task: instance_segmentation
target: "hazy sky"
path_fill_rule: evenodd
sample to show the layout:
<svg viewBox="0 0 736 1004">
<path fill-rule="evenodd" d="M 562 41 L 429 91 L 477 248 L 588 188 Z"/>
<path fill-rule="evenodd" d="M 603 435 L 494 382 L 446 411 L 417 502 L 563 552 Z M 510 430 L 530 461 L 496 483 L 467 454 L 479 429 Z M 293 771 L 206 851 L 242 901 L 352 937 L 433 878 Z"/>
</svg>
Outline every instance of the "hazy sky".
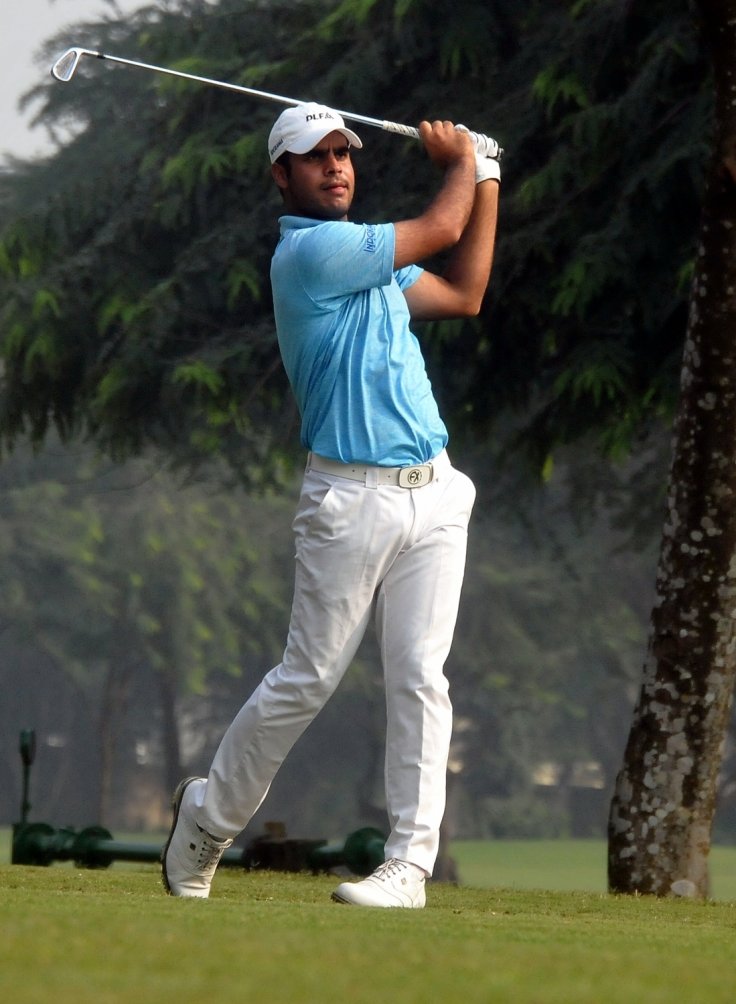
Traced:
<svg viewBox="0 0 736 1004">
<path fill-rule="evenodd" d="M 25 157 L 48 151 L 46 135 L 42 128 L 31 129 L 29 124 L 34 108 L 21 114 L 17 106 L 20 96 L 49 73 L 50 66 L 35 62 L 42 43 L 66 26 L 98 18 L 111 10 L 104 0 L 2 0 L 0 19 L 0 161 L 9 153 Z M 117 8 L 125 14 L 145 5 L 144 0 L 117 0 Z M 70 30 L 68 41 L 69 46 L 76 43 Z"/>
</svg>

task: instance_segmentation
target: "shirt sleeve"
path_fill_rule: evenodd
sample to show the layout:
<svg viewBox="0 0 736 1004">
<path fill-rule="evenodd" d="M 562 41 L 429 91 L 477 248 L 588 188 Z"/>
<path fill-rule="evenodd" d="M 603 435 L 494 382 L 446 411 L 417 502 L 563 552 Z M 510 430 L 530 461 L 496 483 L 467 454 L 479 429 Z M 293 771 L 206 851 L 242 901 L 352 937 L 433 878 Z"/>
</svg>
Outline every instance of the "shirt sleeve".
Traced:
<svg viewBox="0 0 736 1004">
<path fill-rule="evenodd" d="M 297 259 L 298 272 L 305 289 L 314 300 L 321 301 L 338 298 L 371 288 L 390 285 L 393 277 L 394 229 L 392 224 L 355 224 L 341 221 L 324 223 L 301 233 Z"/>
<path fill-rule="evenodd" d="M 417 265 L 413 264 L 402 268 L 394 272 L 397 283 L 402 291 L 406 290 L 416 282 L 423 273 L 424 269 Z"/>
</svg>

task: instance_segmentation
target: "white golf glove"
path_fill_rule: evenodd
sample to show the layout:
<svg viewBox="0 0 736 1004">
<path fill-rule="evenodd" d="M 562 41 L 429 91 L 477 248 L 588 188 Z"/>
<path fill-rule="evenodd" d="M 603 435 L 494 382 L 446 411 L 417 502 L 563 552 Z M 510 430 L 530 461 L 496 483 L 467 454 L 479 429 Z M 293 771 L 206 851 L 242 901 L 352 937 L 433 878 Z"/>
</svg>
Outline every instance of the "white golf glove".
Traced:
<svg viewBox="0 0 736 1004">
<path fill-rule="evenodd" d="M 503 151 L 495 140 L 488 136 L 473 132 L 463 125 L 459 123 L 456 128 L 469 134 L 475 147 L 476 171 L 476 184 L 489 180 L 501 181 L 500 161 Z"/>
<path fill-rule="evenodd" d="M 500 164 L 498 160 L 490 157 L 484 156 L 476 152 L 475 156 L 476 164 L 476 185 L 487 180 L 495 180 L 500 183 L 501 175 Z"/>
</svg>

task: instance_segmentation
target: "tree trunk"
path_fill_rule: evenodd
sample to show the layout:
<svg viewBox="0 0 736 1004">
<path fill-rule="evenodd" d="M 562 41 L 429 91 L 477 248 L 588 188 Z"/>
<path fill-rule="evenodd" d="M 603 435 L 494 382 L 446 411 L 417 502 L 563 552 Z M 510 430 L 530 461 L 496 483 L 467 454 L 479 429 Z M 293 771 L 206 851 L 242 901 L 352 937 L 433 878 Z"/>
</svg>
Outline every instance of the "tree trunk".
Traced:
<svg viewBox="0 0 736 1004">
<path fill-rule="evenodd" d="M 164 781 L 168 794 L 172 793 L 182 778 L 181 755 L 178 722 L 176 710 L 177 696 L 177 679 L 175 674 L 166 667 L 162 667 L 158 675 L 160 702 L 160 709 L 162 717 L 162 738 L 164 754 Z"/>
<path fill-rule="evenodd" d="M 714 157 L 709 169 L 691 296 L 668 495 L 647 658 L 622 769 L 618 775 L 609 818 L 609 886 L 613 892 L 706 896 L 708 892 L 708 861 L 717 779 L 728 725 L 736 668 L 736 0 L 699 0 L 700 18 L 714 66 L 716 101 Z"/>
<path fill-rule="evenodd" d="M 127 710 L 131 677 L 131 668 L 126 662 L 117 662 L 114 656 L 109 661 L 104 687 L 99 718 L 99 783 L 97 821 L 102 824 L 109 824 L 113 813 L 113 803 L 115 764 L 120 734 L 121 723 Z"/>
</svg>

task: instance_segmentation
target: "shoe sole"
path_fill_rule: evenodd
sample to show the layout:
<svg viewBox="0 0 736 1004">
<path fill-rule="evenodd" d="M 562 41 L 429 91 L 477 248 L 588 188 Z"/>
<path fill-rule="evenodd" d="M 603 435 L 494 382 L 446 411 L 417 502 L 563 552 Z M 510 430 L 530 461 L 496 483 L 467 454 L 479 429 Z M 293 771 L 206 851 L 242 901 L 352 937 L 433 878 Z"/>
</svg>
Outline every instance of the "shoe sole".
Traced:
<svg viewBox="0 0 736 1004">
<path fill-rule="evenodd" d="M 168 838 L 162 850 L 160 857 L 162 868 L 162 882 L 165 889 L 169 895 L 173 895 L 169 882 L 166 870 L 166 856 L 171 843 L 178 820 L 180 810 L 184 792 L 189 785 L 194 781 L 202 779 L 196 776 L 192 776 L 187 778 L 180 782 L 176 789 L 172 798 L 172 806 L 174 813 L 173 819 Z"/>
<path fill-rule="evenodd" d="M 334 892 L 331 895 L 331 900 L 337 903 L 346 905 L 366 908 L 371 909 L 420 909 L 424 908 L 425 904 L 409 904 L 407 907 L 400 904 L 379 907 L 375 904 L 357 904 L 353 901 L 343 897 Z"/>
</svg>

